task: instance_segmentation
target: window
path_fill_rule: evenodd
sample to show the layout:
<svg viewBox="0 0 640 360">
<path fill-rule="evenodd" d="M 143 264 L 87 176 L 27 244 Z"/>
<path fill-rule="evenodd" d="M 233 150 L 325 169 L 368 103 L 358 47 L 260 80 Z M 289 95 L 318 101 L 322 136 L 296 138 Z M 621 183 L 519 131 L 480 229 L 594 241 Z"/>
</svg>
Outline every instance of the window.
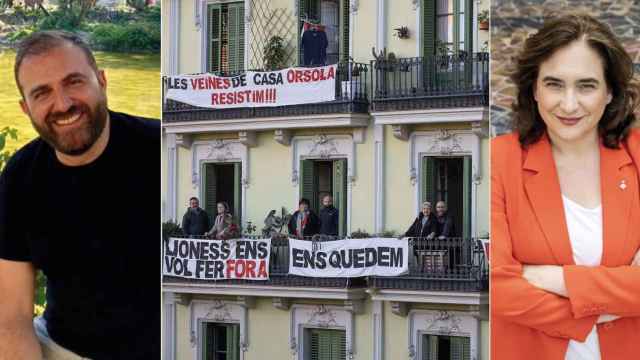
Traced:
<svg viewBox="0 0 640 360">
<path fill-rule="evenodd" d="M 307 329 L 305 331 L 306 347 L 305 360 L 346 360 L 346 334 L 344 330 L 318 329 Z"/>
<path fill-rule="evenodd" d="M 422 162 L 422 201 L 430 201 L 435 212 L 436 202 L 442 200 L 447 204 L 448 210 L 448 214 L 453 218 L 457 236 L 467 237 L 471 237 L 471 156 L 447 157 L 440 157 L 424 156 Z"/>
<path fill-rule="evenodd" d="M 338 159 L 336 160 L 302 160 L 300 168 L 300 196 L 309 199 L 311 204 L 311 209 L 317 214 L 319 214 L 322 198 L 326 195 L 332 195 L 334 207 L 338 208 L 339 218 L 339 235 L 342 236 L 346 235 L 346 213 L 347 203 L 346 199 L 347 191 L 347 159 Z"/>
<path fill-rule="evenodd" d="M 334 64 L 340 61 L 347 61 L 349 52 L 349 0 L 299 0 L 299 25 L 300 33 L 302 35 L 304 20 L 307 20 L 322 25 L 327 36 L 328 45 L 326 51 L 326 64 Z M 301 46 L 299 54 L 300 55 L 299 62 L 303 64 L 304 53 Z"/>
<path fill-rule="evenodd" d="M 210 220 L 212 225 L 217 213 L 217 202 L 227 202 L 234 218 L 237 224 L 241 224 L 241 198 L 242 194 L 241 179 L 241 163 L 238 162 L 234 163 L 204 163 L 202 166 L 202 193 L 201 198 L 203 201 L 203 207 L 211 218 Z"/>
<path fill-rule="evenodd" d="M 472 36 L 472 0 L 423 0 L 423 56 L 436 55 L 444 55 L 445 50 L 448 54 L 464 51 L 470 54 L 472 51 L 472 46 L 471 42 Z"/>
<path fill-rule="evenodd" d="M 452 336 L 430 335 L 426 334 L 422 336 L 422 352 L 421 360 L 470 360 L 470 338 L 466 337 Z"/>
<path fill-rule="evenodd" d="M 207 72 L 213 72 L 234 73 L 244 70 L 244 4 L 241 2 L 238 3 L 218 4 L 209 4 L 207 14 L 208 19 L 207 26 L 208 35 Z"/>
<path fill-rule="evenodd" d="M 202 325 L 202 339 L 201 348 L 202 360 L 239 360 L 240 349 L 239 345 L 240 329 L 239 324 L 214 323 L 205 321 Z"/>
</svg>

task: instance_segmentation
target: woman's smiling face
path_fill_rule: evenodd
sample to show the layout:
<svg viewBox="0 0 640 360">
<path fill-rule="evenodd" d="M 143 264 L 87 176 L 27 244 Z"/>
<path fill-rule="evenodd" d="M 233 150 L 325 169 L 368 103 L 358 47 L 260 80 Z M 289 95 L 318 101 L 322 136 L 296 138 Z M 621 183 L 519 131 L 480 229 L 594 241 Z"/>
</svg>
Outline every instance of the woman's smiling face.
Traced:
<svg viewBox="0 0 640 360">
<path fill-rule="evenodd" d="M 546 60 L 540 64 L 537 78 L 534 87 L 534 94 L 538 110 L 547 128 L 548 133 L 552 141 L 571 142 L 597 137 L 597 127 L 607 105 L 613 99 L 605 79 L 603 61 L 598 53 L 583 40 L 577 40 L 556 51 Z"/>
</svg>

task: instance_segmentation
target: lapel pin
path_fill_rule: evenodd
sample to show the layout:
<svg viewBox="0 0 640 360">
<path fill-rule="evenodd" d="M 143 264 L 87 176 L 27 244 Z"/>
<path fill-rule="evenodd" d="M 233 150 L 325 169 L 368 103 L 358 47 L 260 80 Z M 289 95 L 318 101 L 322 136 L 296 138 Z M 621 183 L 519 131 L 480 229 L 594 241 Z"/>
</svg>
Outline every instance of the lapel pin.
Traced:
<svg viewBox="0 0 640 360">
<path fill-rule="evenodd" d="M 619 187 L 623 190 L 625 190 L 627 186 L 626 183 L 626 181 L 625 180 L 621 180 Z"/>
</svg>

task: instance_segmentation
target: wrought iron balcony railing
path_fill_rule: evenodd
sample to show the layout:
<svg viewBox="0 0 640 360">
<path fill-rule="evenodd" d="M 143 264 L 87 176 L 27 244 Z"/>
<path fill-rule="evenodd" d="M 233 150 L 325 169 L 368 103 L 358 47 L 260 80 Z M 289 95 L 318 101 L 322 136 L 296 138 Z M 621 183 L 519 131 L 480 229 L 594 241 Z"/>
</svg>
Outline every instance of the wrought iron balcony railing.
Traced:
<svg viewBox="0 0 640 360">
<path fill-rule="evenodd" d="M 361 288 L 371 287 L 379 289 L 392 289 L 436 291 L 480 292 L 488 289 L 488 268 L 480 240 L 470 238 L 451 238 L 441 239 L 409 238 L 409 272 L 405 275 L 394 277 L 338 278 L 320 278 L 289 275 L 289 240 L 285 237 L 273 237 L 271 243 L 271 253 L 269 271 L 269 280 L 265 281 L 237 280 L 197 280 L 168 276 L 164 276 L 164 283 L 234 284 L 282 286 L 291 287 Z M 311 241 L 326 241 L 334 239 L 325 237 L 305 238 Z M 258 238 L 255 236 L 244 236 L 244 238 Z"/>
<path fill-rule="evenodd" d="M 254 107 L 223 109 L 210 109 L 193 106 L 165 98 L 168 77 L 163 77 L 163 121 L 169 123 L 202 120 L 219 120 L 252 118 L 299 116 L 321 114 L 344 113 L 367 113 L 368 111 L 370 84 L 369 65 L 355 62 L 347 63 L 338 63 L 336 73 L 335 100 L 327 102 L 271 107 Z M 218 74 L 222 76 L 231 76 L 237 74 Z"/>
<path fill-rule="evenodd" d="M 371 112 L 397 110 L 406 110 L 430 108 L 442 108 L 480 106 L 487 106 L 489 102 L 489 53 L 478 53 L 470 55 L 463 52 L 456 55 L 433 56 L 410 58 L 401 58 L 389 60 L 375 60 L 370 63 L 372 91 Z"/>
</svg>

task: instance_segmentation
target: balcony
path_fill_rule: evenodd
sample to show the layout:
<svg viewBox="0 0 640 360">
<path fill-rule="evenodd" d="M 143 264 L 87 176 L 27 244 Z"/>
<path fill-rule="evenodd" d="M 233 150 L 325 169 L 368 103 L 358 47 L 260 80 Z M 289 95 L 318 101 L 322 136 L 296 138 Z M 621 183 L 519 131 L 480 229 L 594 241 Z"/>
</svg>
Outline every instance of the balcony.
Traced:
<svg viewBox="0 0 640 360">
<path fill-rule="evenodd" d="M 462 54 L 455 55 L 435 56 L 386 60 L 375 60 L 371 62 L 371 81 L 372 85 L 371 112 L 400 111 L 422 109 L 438 109 L 489 106 L 489 53 L 477 53 L 472 55 Z"/>
<path fill-rule="evenodd" d="M 294 117 L 305 118 L 312 116 L 320 116 L 332 114 L 356 114 L 367 115 L 369 104 L 369 68 L 367 64 L 350 62 L 337 64 L 335 94 L 335 101 L 272 107 L 255 107 L 224 109 L 211 109 L 197 107 L 167 99 L 163 103 L 163 122 L 171 126 L 186 122 L 203 121 L 227 121 L 241 119 L 263 119 L 268 118 L 277 119 Z M 353 123 L 332 123 L 331 126 L 341 125 L 366 126 L 367 122 L 357 121 Z M 163 77 L 163 98 L 167 83 L 167 77 Z M 232 74 L 219 74 L 227 77 Z M 270 125 L 266 125 L 265 129 L 270 128 Z M 281 128 L 281 126 L 274 126 L 274 128 Z"/>
<path fill-rule="evenodd" d="M 269 280 L 263 281 L 237 280 L 199 280 L 168 276 L 163 276 L 164 286 L 194 285 L 200 289 L 231 286 L 235 288 L 249 287 L 294 288 L 309 288 L 363 290 L 368 288 L 416 291 L 438 291 L 476 293 L 486 291 L 488 287 L 488 269 L 481 243 L 478 239 L 449 238 L 438 240 L 429 240 L 422 238 L 409 238 L 409 273 L 396 277 L 320 278 L 289 275 L 289 243 L 287 238 L 273 237 L 271 243 L 271 252 L 269 272 Z M 323 239 L 315 238 L 309 241 L 324 241 Z M 315 294 L 321 297 L 321 292 L 316 290 Z"/>
</svg>

